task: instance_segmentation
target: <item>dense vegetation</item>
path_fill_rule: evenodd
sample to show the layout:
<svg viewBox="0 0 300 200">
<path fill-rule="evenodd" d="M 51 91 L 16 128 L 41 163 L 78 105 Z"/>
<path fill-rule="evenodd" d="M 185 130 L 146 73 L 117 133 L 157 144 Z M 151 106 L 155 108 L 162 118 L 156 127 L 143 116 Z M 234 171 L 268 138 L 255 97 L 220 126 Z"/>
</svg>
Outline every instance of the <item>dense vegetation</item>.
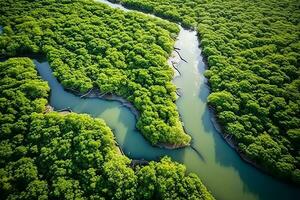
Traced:
<svg viewBox="0 0 300 200">
<path fill-rule="evenodd" d="M 166 144 L 173 147 L 178 147 L 188 145 L 191 139 L 183 130 L 175 103 L 175 87 L 171 82 L 174 72 L 166 62 L 173 48 L 174 40 L 180 29 L 175 24 L 165 21 L 148 17 L 144 15 L 132 12 L 126 13 L 120 10 L 113 9 L 105 5 L 86 0 L 56 0 L 29 1 L 21 0 L 10 0 L 8 1 L 0 1 L 0 23 L 3 27 L 3 33 L 0 37 L 0 56 L 4 57 L 25 54 L 45 54 L 55 75 L 65 88 L 84 93 L 95 87 L 104 93 L 113 93 L 123 97 L 132 102 L 140 114 L 137 124 L 138 128 L 152 144 Z"/>
<path fill-rule="evenodd" d="M 212 93 L 207 100 L 215 108 L 219 121 L 223 126 L 225 135 L 229 134 L 236 143 L 240 151 L 252 160 L 261 165 L 270 172 L 281 177 L 300 183 L 300 88 L 299 69 L 300 47 L 299 37 L 300 29 L 300 3 L 296 0 L 285 0 L 281 1 L 271 0 L 259 0 L 255 1 L 247 0 L 216 0 L 212 1 L 198 0 L 120 0 L 123 5 L 155 14 L 173 21 L 178 22 L 187 27 L 194 27 L 198 31 L 203 52 L 207 59 L 209 70 L 205 71 L 211 85 Z"/>
<path fill-rule="evenodd" d="M 0 62 L 0 121 L 1 157 L 0 161 L 3 165 L 7 155 L 7 158 L 11 156 L 13 149 L 16 154 L 19 150 L 21 155 L 24 148 L 18 148 L 15 146 L 10 146 L 14 143 L 17 143 L 22 141 L 27 131 L 31 113 L 35 112 L 40 113 L 44 112 L 46 107 L 49 90 L 47 83 L 39 79 L 39 78 L 32 62 L 28 59 L 11 59 L 5 62 Z M 12 139 L 13 137 L 15 141 L 9 145 L 7 139 Z"/>
<path fill-rule="evenodd" d="M 47 83 L 41 80 L 38 76 L 33 63 L 29 58 L 14 58 L 0 63 L 0 170 L 0 199 L 137 199 L 213 199 L 196 175 L 192 174 L 186 175 L 186 170 L 184 166 L 174 162 L 166 157 L 159 162 L 150 162 L 147 166 L 131 168 L 129 159 L 118 152 L 112 132 L 101 119 L 92 119 L 89 115 L 75 114 L 62 114 L 55 112 L 45 113 L 49 89 Z"/>
</svg>

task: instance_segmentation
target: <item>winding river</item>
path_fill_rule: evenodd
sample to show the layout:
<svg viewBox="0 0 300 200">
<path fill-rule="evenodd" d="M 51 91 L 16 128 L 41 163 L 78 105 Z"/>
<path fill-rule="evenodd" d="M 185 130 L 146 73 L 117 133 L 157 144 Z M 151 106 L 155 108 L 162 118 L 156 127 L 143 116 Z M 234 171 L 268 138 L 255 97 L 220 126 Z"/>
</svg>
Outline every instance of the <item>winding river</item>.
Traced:
<svg viewBox="0 0 300 200">
<path fill-rule="evenodd" d="M 57 110 L 69 107 L 76 113 L 87 113 L 94 117 L 98 117 L 103 118 L 113 131 L 117 141 L 127 156 L 133 159 L 142 159 L 155 160 L 164 155 L 168 155 L 178 162 L 185 164 L 189 172 L 193 172 L 197 174 L 212 193 L 218 199 L 232 200 L 281 199 L 296 199 L 300 197 L 300 191 L 297 187 L 283 183 L 265 174 L 243 161 L 235 151 L 225 142 L 217 131 L 212 122 L 213 115 L 210 111 L 207 105 L 207 97 L 209 93 L 209 88 L 203 75 L 205 68 L 201 54 L 201 49 L 198 47 L 199 43 L 195 32 L 186 30 L 181 28 L 181 30 L 175 45 L 176 47 L 181 49 L 181 54 L 189 63 L 179 62 L 178 66 L 181 76 L 176 76 L 173 81 L 180 90 L 182 96 L 176 102 L 187 132 L 193 137 L 192 141 L 193 145 L 201 154 L 196 153 L 193 149 L 189 147 L 177 150 L 169 150 L 152 147 L 135 128 L 136 119 L 132 112 L 127 108 L 122 106 L 120 102 L 114 101 L 103 100 L 96 98 L 90 98 L 82 99 L 68 92 L 64 91 L 61 85 L 52 74 L 52 72 L 47 61 L 39 60 L 34 60 L 40 75 L 48 82 L 51 88 L 50 104 Z M 113 7 L 117 7 L 123 10 L 127 10 L 120 5 L 112 4 L 106 1 L 98 0 Z"/>
</svg>

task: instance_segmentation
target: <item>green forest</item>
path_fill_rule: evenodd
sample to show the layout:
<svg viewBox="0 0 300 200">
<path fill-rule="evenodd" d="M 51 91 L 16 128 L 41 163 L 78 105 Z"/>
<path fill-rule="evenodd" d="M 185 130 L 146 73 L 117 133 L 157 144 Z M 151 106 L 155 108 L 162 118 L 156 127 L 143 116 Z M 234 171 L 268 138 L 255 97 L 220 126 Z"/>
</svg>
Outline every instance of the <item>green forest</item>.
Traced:
<svg viewBox="0 0 300 200">
<path fill-rule="evenodd" d="M 137 127 L 148 140 L 154 145 L 167 145 L 175 148 L 189 145 L 191 138 L 184 132 L 175 103 L 176 95 L 176 87 L 171 82 L 174 72 L 168 64 L 167 60 L 173 49 L 174 41 L 179 31 L 179 27 L 173 23 L 158 19 L 151 18 L 141 14 L 113 9 L 106 5 L 84 0 L 64 0 L 60 1 L 46 0 L 38 1 L 11 0 L 7 1 L 0 1 L 0 23 L 3 27 L 3 33 L 0 37 L 0 57 L 12 57 L 17 55 L 42 54 L 46 56 L 55 75 L 65 88 L 82 94 L 95 87 L 104 93 L 109 92 L 123 97 L 132 103 L 139 112 L 140 116 L 137 122 Z"/>
<path fill-rule="evenodd" d="M 199 0 L 110 0 L 114 2 L 119 2 L 125 6 L 151 13 L 180 24 L 185 27 L 196 29 L 198 33 L 202 49 L 207 61 L 208 69 L 205 74 L 209 81 L 212 92 L 208 98 L 209 104 L 215 109 L 217 117 L 223 128 L 224 136 L 235 143 L 240 152 L 265 169 L 275 175 L 300 184 L 300 78 L 299 61 L 300 55 L 300 3 L 296 0 L 285 0 L 281 1 L 271 0 L 215 0 L 211 1 Z"/>
<path fill-rule="evenodd" d="M 184 166 L 172 161 L 166 156 L 158 162 L 151 161 L 148 165 L 131 167 L 130 164 L 131 160 L 120 153 L 115 143 L 113 133 L 102 119 L 94 119 L 85 114 L 49 112 L 46 108 L 49 89 L 47 82 L 41 80 L 32 61 L 28 58 L 12 58 L 4 62 L 0 62 L 0 153 L 0 199 L 138 199 L 213 199 L 198 177 L 194 174 L 187 174 Z"/>
<path fill-rule="evenodd" d="M 300 4 L 298 0 L 108 0 L 114 3 L 120 3 L 125 7 L 153 14 L 163 19 L 156 18 L 136 12 L 125 12 L 91 0 L 0 0 L 0 194 L 0 199 L 160 199 L 214 199 L 197 175 L 189 172 L 185 166 L 166 157 L 138 165 L 120 151 L 112 131 L 102 119 L 83 114 L 56 112 L 49 109 L 50 87 L 38 74 L 32 59 L 43 56 L 49 63 L 54 75 L 65 89 L 79 96 L 95 90 L 102 94 L 114 94 L 128 100 L 138 112 L 136 127 L 152 145 L 175 149 L 195 144 L 184 130 L 176 105 L 176 87 L 172 82 L 175 73 L 167 61 L 173 52 L 175 42 L 180 31 L 179 26 L 196 31 L 206 66 L 205 74 L 210 90 L 207 102 L 221 126 L 223 138 L 233 145 L 242 158 L 264 171 L 289 182 L 300 185 Z M 214 162 L 224 168 L 232 168 L 236 179 L 231 181 L 240 181 L 245 194 L 254 194 L 255 198 L 261 198 L 259 189 L 250 184 L 242 168 L 227 163 L 216 156 Z M 206 158 L 192 145 L 193 150 L 206 162 L 213 162 Z M 204 178 L 210 186 L 217 184 Z M 221 151 L 214 147 L 216 154 Z"/>
</svg>

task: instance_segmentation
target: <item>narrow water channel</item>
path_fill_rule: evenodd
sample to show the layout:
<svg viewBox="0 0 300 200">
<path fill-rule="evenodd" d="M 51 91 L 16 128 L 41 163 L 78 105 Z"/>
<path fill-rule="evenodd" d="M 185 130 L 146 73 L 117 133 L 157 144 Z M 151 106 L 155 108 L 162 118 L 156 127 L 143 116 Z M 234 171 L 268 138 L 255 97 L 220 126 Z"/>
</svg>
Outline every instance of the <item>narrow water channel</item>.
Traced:
<svg viewBox="0 0 300 200">
<path fill-rule="evenodd" d="M 34 60 L 38 70 L 43 79 L 48 81 L 51 91 L 50 104 L 57 110 L 69 107 L 76 113 L 87 113 L 94 117 L 102 117 L 113 131 L 117 141 L 127 156 L 131 158 L 154 160 L 164 155 L 168 155 L 178 162 L 185 164 L 189 172 L 193 172 L 197 174 L 217 199 L 231 200 L 282 199 L 296 199 L 300 197 L 300 190 L 296 187 L 281 182 L 268 176 L 241 160 L 237 153 L 224 141 L 216 130 L 211 120 L 213 116 L 210 112 L 207 106 L 207 97 L 209 93 L 209 88 L 203 75 L 205 68 L 199 47 L 199 43 L 195 32 L 182 29 L 175 46 L 181 49 L 181 54 L 189 63 L 180 62 L 178 66 L 181 75 L 174 78 L 173 82 L 181 90 L 182 96 L 176 102 L 187 131 L 193 138 L 192 142 L 194 147 L 199 151 L 201 155 L 197 154 L 191 147 L 177 150 L 168 150 L 152 147 L 135 128 L 136 119 L 129 109 L 122 107 L 119 102 L 103 100 L 95 98 L 82 99 L 68 92 L 64 91 L 62 87 L 52 74 L 48 62 L 40 60 Z M 120 5 L 112 4 L 102 0 L 98 1 L 123 9 Z"/>
</svg>

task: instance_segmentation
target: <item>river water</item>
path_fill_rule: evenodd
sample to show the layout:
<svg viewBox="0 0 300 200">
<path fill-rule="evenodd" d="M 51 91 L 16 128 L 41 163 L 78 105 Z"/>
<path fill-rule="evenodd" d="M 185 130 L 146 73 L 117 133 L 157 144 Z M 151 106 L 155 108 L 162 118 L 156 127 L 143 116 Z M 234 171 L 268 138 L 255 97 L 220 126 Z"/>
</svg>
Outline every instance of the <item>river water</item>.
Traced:
<svg viewBox="0 0 300 200">
<path fill-rule="evenodd" d="M 178 99 L 176 103 L 187 131 L 192 137 L 193 146 L 199 151 L 201 155 L 197 154 L 194 150 L 189 147 L 177 150 L 168 150 L 152 147 L 135 128 L 136 118 L 129 109 L 124 107 L 117 101 L 110 101 L 94 98 L 82 99 L 68 92 L 64 91 L 62 87 L 52 74 L 48 62 L 35 60 L 34 61 L 40 74 L 44 80 L 48 81 L 51 88 L 50 104 L 57 110 L 69 107 L 76 113 L 87 113 L 94 117 L 99 117 L 105 120 L 114 133 L 117 141 L 127 156 L 133 159 L 142 159 L 155 160 L 165 155 L 170 155 L 172 159 L 184 164 L 187 168 L 189 172 L 193 172 L 197 174 L 212 193 L 218 199 L 230 200 L 283 199 L 296 199 L 300 197 L 300 190 L 296 187 L 281 182 L 263 173 L 241 160 L 237 153 L 223 140 L 213 125 L 211 120 L 213 115 L 209 110 L 207 104 L 207 97 L 209 93 L 209 88 L 203 75 L 205 68 L 201 54 L 201 49 L 198 47 L 199 43 L 195 32 L 181 29 L 180 33 L 176 42 L 175 46 L 181 49 L 181 55 L 188 63 L 181 61 L 178 66 L 181 76 L 175 77 L 173 81 L 179 89 L 181 88 L 182 97 Z M 98 0 L 99 1 L 124 10 L 120 5 L 112 4 L 106 1 Z"/>
</svg>

